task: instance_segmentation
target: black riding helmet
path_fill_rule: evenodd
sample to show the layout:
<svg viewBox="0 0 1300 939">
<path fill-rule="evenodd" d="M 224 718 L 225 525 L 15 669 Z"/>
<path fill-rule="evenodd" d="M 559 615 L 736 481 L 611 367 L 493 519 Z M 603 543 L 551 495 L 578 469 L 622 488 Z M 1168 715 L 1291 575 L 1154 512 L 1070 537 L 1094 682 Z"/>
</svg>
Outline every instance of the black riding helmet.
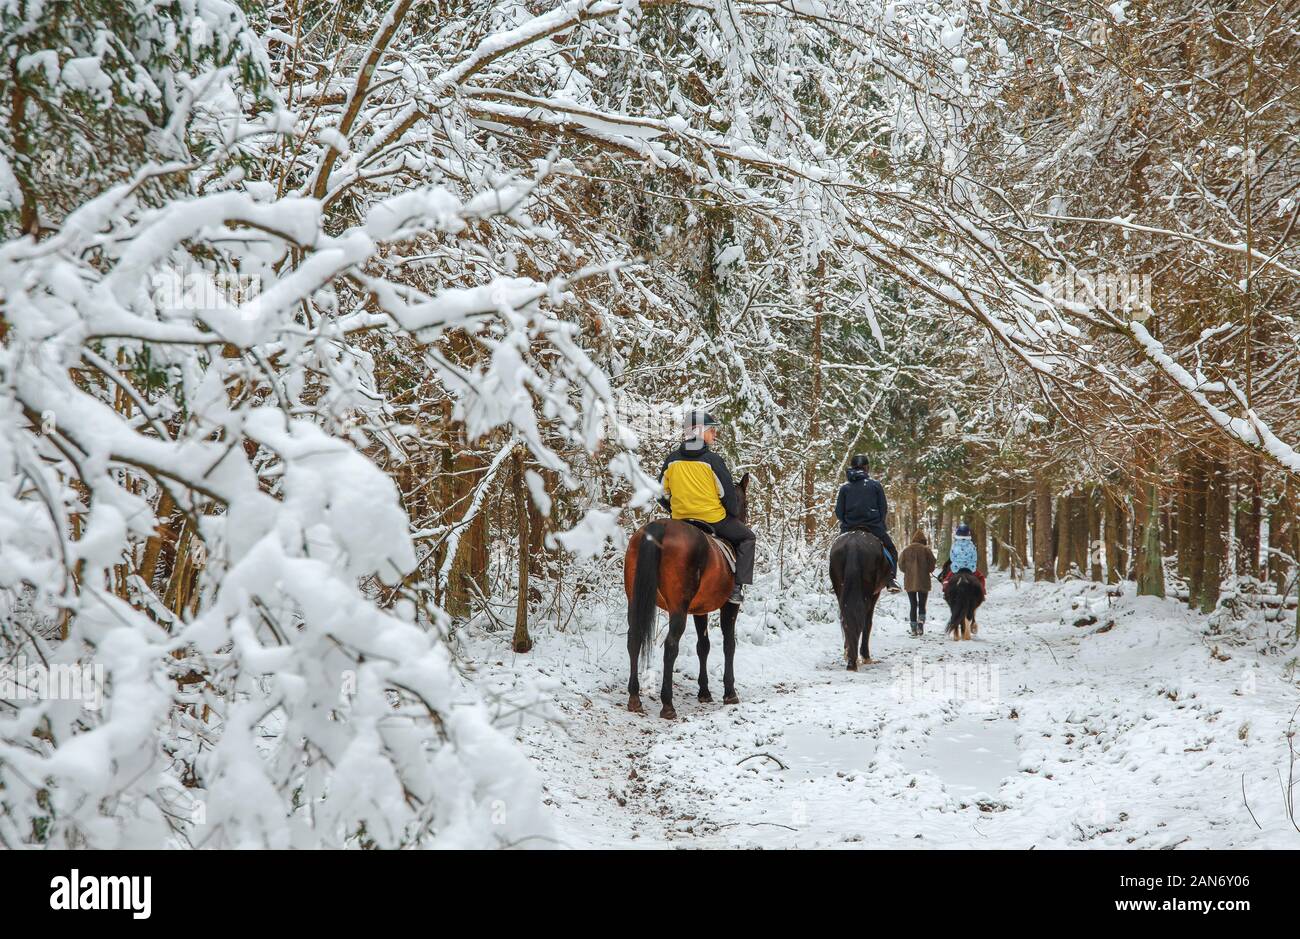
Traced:
<svg viewBox="0 0 1300 939">
<path fill-rule="evenodd" d="M 721 422 L 708 412 L 700 410 L 687 410 L 683 416 L 683 432 L 689 433 L 698 427 L 702 428 L 709 427 L 717 428 L 721 426 Z"/>
<path fill-rule="evenodd" d="M 850 468 L 868 470 L 870 465 L 869 457 L 865 454 L 855 454 L 850 461 Z"/>
</svg>

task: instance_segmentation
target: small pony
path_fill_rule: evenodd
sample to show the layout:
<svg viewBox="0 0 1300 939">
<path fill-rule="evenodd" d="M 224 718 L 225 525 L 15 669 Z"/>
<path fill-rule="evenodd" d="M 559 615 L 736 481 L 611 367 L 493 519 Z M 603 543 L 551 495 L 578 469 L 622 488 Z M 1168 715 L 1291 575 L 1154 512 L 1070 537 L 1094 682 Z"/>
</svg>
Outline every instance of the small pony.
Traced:
<svg viewBox="0 0 1300 939">
<path fill-rule="evenodd" d="M 945 598 L 950 607 L 951 613 L 947 631 L 954 641 L 971 639 L 979 631 L 974 615 L 984 599 L 984 592 L 977 574 L 969 570 L 964 569 L 953 575 L 945 591 Z"/>
</svg>

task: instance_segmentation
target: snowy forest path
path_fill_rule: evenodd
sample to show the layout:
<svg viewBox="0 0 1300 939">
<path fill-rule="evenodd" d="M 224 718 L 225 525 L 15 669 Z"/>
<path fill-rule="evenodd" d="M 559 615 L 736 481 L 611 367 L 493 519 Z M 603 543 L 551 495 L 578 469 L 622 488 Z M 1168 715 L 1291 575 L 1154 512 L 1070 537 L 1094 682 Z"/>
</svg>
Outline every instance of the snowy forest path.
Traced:
<svg viewBox="0 0 1300 939">
<path fill-rule="evenodd" d="M 1244 650 L 1230 654 L 1204 642 L 1204 620 L 1169 602 L 1109 598 L 1100 584 L 1031 585 L 993 576 L 977 640 L 955 643 L 943 636 L 938 593 L 927 633 L 920 641 L 908 636 L 905 597 L 885 597 L 872 639 L 878 663 L 851 674 L 840 662 L 838 625 L 826 619 L 770 635 L 752 625 L 736 656 L 740 706 L 697 703 L 695 650 L 684 642 L 675 677 L 680 718 L 672 723 L 621 708 L 624 652 L 618 629 L 585 634 L 580 652 L 565 634 L 540 644 L 558 657 L 518 657 L 491 674 L 502 691 L 539 681 L 549 689 L 549 720 L 525 721 L 519 735 L 542 775 L 560 843 L 569 846 L 904 847 L 1225 846 L 1289 841 L 1273 775 L 1286 769 L 1281 742 L 1296 693 L 1284 681 L 1269 681 Z M 1253 824 L 1241 796 L 1244 783 L 1264 833 Z M 710 672 L 721 670 L 717 655 L 710 655 Z"/>
</svg>

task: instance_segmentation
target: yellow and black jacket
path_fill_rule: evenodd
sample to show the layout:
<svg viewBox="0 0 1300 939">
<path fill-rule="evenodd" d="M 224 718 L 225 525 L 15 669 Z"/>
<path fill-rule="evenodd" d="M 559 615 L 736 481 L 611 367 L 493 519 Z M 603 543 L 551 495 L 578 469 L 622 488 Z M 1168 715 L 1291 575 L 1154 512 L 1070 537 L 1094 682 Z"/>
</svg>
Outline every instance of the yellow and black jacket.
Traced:
<svg viewBox="0 0 1300 939">
<path fill-rule="evenodd" d="M 739 516 L 739 501 L 730 472 L 720 456 L 698 441 L 687 441 L 667 457 L 658 476 L 666 494 L 660 503 L 670 509 L 673 519 L 691 518 L 710 523 L 721 522 L 726 516 Z"/>
</svg>

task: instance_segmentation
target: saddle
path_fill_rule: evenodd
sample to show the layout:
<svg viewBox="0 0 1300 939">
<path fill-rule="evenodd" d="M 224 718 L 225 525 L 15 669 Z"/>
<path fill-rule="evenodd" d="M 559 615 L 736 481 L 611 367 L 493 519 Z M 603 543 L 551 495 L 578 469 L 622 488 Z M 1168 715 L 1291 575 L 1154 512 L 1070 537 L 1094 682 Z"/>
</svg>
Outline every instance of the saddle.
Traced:
<svg viewBox="0 0 1300 939">
<path fill-rule="evenodd" d="M 839 535 L 837 539 L 852 535 L 860 535 L 867 536 L 875 540 L 880 544 L 883 554 L 892 567 L 896 567 L 896 560 L 885 545 L 883 540 L 865 528 L 852 528 Z"/>
<path fill-rule="evenodd" d="M 700 529 L 720 550 L 733 576 L 736 570 L 736 555 L 735 550 L 729 542 L 717 535 L 711 524 L 698 519 L 681 519 L 684 521 Z"/>
</svg>

